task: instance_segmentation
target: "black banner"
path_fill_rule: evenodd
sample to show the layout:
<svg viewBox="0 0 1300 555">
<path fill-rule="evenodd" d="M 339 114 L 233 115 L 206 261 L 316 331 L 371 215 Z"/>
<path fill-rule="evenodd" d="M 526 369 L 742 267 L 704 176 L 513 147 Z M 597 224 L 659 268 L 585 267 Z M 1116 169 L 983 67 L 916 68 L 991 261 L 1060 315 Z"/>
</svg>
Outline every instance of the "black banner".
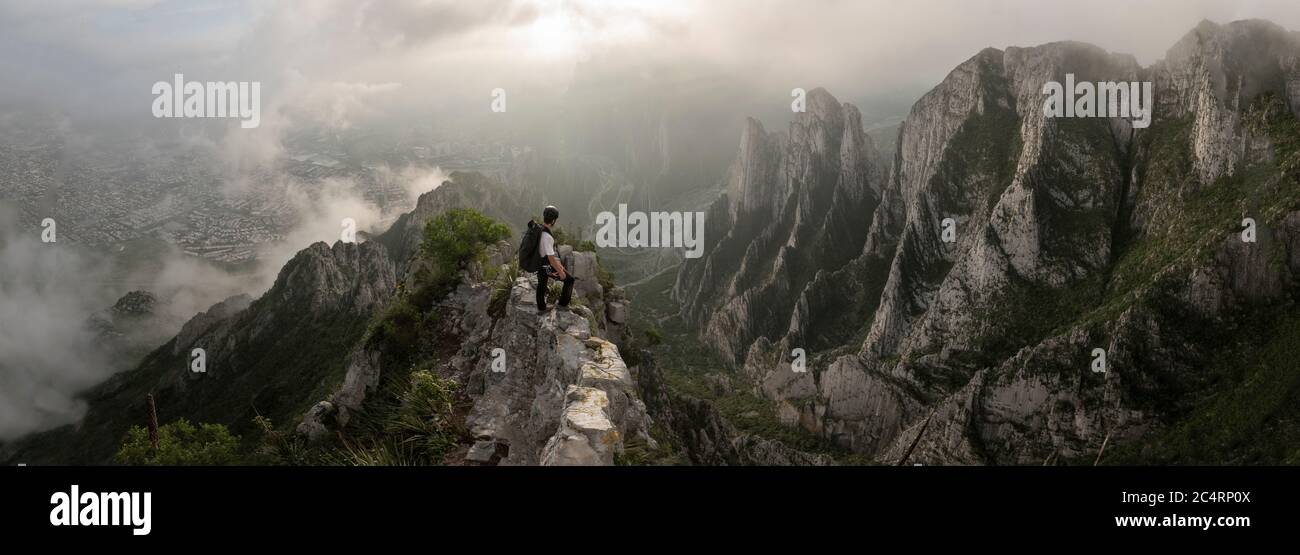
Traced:
<svg viewBox="0 0 1300 555">
<path fill-rule="evenodd" d="M 646 467 L 580 468 L 285 468 L 0 467 L 4 496 L 0 517 L 10 537 L 57 541 L 110 540 L 131 543 L 173 538 L 208 539 L 216 543 L 295 537 L 328 542 L 339 533 L 388 537 L 420 531 L 435 533 L 487 533 L 492 542 L 526 541 L 533 534 L 553 534 L 570 527 L 595 535 L 658 534 L 715 524 L 733 540 L 751 543 L 772 532 L 847 535 L 878 533 L 929 540 L 953 534 L 1032 534 L 1097 540 L 1138 538 L 1177 542 L 1230 541 L 1285 535 L 1293 529 L 1297 468 L 992 468 L 912 467 L 764 468 Z M 496 537 L 491 530 L 511 530 L 507 537 Z"/>
</svg>

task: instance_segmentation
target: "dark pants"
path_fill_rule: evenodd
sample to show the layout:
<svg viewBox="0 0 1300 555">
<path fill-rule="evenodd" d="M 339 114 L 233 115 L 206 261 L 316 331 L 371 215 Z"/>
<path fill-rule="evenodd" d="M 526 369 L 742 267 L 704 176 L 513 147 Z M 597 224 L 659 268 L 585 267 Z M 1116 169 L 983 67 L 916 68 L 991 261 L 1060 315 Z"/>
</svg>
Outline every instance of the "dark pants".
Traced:
<svg viewBox="0 0 1300 555">
<path fill-rule="evenodd" d="M 546 294 L 548 286 L 548 280 L 555 278 L 547 274 L 548 267 L 544 266 L 542 270 L 537 273 L 538 281 L 536 292 L 537 305 L 539 310 L 546 310 Z M 563 307 L 567 307 L 570 302 L 575 279 L 572 275 L 567 275 L 565 280 L 563 280 L 563 286 L 560 298 L 558 302 L 559 306 Z"/>
</svg>

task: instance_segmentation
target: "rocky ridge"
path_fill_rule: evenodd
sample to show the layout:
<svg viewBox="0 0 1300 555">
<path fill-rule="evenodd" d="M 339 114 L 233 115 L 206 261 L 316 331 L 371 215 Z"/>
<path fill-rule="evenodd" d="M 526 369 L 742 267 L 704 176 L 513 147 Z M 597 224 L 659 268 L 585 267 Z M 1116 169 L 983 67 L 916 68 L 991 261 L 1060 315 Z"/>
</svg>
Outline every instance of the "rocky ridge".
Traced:
<svg viewBox="0 0 1300 555">
<path fill-rule="evenodd" d="M 433 309 L 439 316 L 437 335 L 459 346 L 435 364 L 436 373 L 461 382 L 472 404 L 464 423 L 475 443 L 466 455 L 466 462 L 481 464 L 528 465 L 610 465 L 623 450 L 623 438 L 638 437 L 652 445 L 643 404 L 637 399 L 633 377 L 612 340 L 621 340 L 628 303 L 617 290 L 606 292 L 598 281 L 595 253 L 574 251 L 568 244 L 558 249 L 565 266 L 579 279 L 572 310 L 553 309 L 539 316 L 535 302 L 535 277 L 522 275 L 510 279 L 510 288 L 503 290 L 514 252 L 512 245 L 504 242 L 491 249 L 486 261 L 462 272 L 462 284 Z M 379 387 L 384 368 L 382 351 L 373 345 L 360 343 L 349 353 L 342 385 L 328 398 L 311 407 L 296 430 L 317 439 L 347 425 L 352 416 Z M 493 295 L 506 295 L 501 313 L 492 313 Z"/>
<path fill-rule="evenodd" d="M 754 339 L 786 333 L 788 324 L 799 329 L 801 319 L 794 303 L 824 271 L 836 269 L 856 255 L 866 237 L 866 229 L 852 224 L 873 209 L 879 200 L 882 164 L 862 128 L 860 112 L 850 104 L 842 104 L 822 88 L 808 92 L 806 112 L 797 114 L 786 135 L 767 133 L 759 122 L 749 118 L 742 133 L 739 152 L 727 175 L 724 193 L 707 211 L 705 234 L 711 246 L 704 257 L 682 265 L 673 294 L 682 303 L 684 318 L 702 328 L 705 341 L 715 344 L 727 360 L 740 361 Z"/>
<path fill-rule="evenodd" d="M 86 396 L 90 409 L 82 423 L 32 436 L 2 447 L 0 458 L 34 464 L 107 464 L 129 426 L 142 424 L 147 394 L 155 398 L 160 423 L 183 417 L 193 422 L 225 424 L 235 433 L 254 432 L 254 417 L 261 416 L 310 438 L 321 439 L 343 429 L 377 392 L 384 374 L 402 369 L 385 366 L 384 353 L 366 340 L 370 322 L 409 288 L 419 286 L 418 231 L 426 220 L 450 208 L 475 204 L 505 193 L 479 174 L 461 174 L 421 198 L 417 208 L 372 242 L 315 244 L 301 251 L 282 268 L 273 286 L 260 297 L 234 296 L 191 318 L 168 342 L 149 354 L 138 367 L 118 374 Z M 492 248 L 488 259 L 463 272 L 462 284 L 436 306 L 440 344 L 459 345 L 436 367 L 440 374 L 460 381 L 476 404 L 468 423 L 479 444 L 469 454 L 479 458 L 486 445 L 488 457 L 472 461 L 511 464 L 612 464 L 626 437 L 648 438 L 643 406 L 636 398 L 633 377 L 613 343 L 624 335 L 629 302 L 619 289 L 603 286 L 595 254 L 561 246 L 561 256 L 578 281 L 574 312 L 535 313 L 532 276 L 515 279 L 502 312 L 489 314 L 498 280 L 487 275 L 508 272 L 515 248 L 505 242 Z M 508 372 L 493 372 L 490 344 L 505 348 Z M 151 305 L 142 293 L 124 301 L 126 308 Z M 196 356 L 202 356 L 204 372 L 191 371 Z M 505 204 L 495 203 L 496 211 L 509 210 Z M 385 243 L 405 254 L 396 257 Z"/>
</svg>

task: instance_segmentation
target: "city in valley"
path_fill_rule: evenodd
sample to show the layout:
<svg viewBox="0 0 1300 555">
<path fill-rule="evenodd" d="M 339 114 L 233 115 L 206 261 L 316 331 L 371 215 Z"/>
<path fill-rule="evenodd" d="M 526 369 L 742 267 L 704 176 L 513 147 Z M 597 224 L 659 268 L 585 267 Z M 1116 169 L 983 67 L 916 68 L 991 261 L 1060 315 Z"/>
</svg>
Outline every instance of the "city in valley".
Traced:
<svg viewBox="0 0 1300 555">
<path fill-rule="evenodd" d="M 263 247 L 283 239 L 286 232 L 300 224 L 299 196 L 310 197 L 331 181 L 347 184 L 348 192 L 370 204 L 389 219 L 413 206 L 413 198 L 398 170 L 416 168 L 425 171 L 475 170 L 490 175 L 502 175 L 514 160 L 532 149 L 498 142 L 440 138 L 425 130 L 397 139 L 374 132 L 351 130 L 313 130 L 291 133 L 283 142 L 284 151 L 266 164 L 234 171 L 222 165 L 220 153 L 208 144 L 187 146 L 169 142 L 162 146 L 149 140 L 71 140 L 71 133 L 61 128 L 54 116 L 6 114 L 6 130 L 0 137 L 0 201 L 18 210 L 20 227 L 38 232 L 46 217 L 58 222 L 58 241 L 78 244 L 116 254 L 135 246 L 152 251 L 158 241 L 177 247 L 182 253 L 222 265 L 238 266 L 257 261 Z"/>
</svg>

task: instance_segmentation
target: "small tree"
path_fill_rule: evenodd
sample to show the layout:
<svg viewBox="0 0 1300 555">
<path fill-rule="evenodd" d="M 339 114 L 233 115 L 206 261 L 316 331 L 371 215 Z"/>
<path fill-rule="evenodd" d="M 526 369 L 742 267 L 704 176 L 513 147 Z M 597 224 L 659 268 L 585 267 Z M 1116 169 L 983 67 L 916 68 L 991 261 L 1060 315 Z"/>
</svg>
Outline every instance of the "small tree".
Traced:
<svg viewBox="0 0 1300 555">
<path fill-rule="evenodd" d="M 452 271 L 464 269 L 471 261 L 483 254 L 485 246 L 508 238 L 510 234 L 508 227 L 472 209 L 456 208 L 447 211 L 426 223 L 421 250 L 422 254 L 436 263 L 439 267 L 446 267 Z"/>
<path fill-rule="evenodd" d="M 459 272 L 467 268 L 470 263 L 484 256 L 486 246 L 508 238 L 511 234 L 508 227 L 472 209 L 454 208 L 443 213 L 426 223 L 420 253 L 433 263 L 433 272 L 429 284 L 430 289 L 418 295 L 428 301 L 444 296 L 455 287 Z M 417 306 L 424 308 L 424 302 L 416 302 Z"/>
</svg>

